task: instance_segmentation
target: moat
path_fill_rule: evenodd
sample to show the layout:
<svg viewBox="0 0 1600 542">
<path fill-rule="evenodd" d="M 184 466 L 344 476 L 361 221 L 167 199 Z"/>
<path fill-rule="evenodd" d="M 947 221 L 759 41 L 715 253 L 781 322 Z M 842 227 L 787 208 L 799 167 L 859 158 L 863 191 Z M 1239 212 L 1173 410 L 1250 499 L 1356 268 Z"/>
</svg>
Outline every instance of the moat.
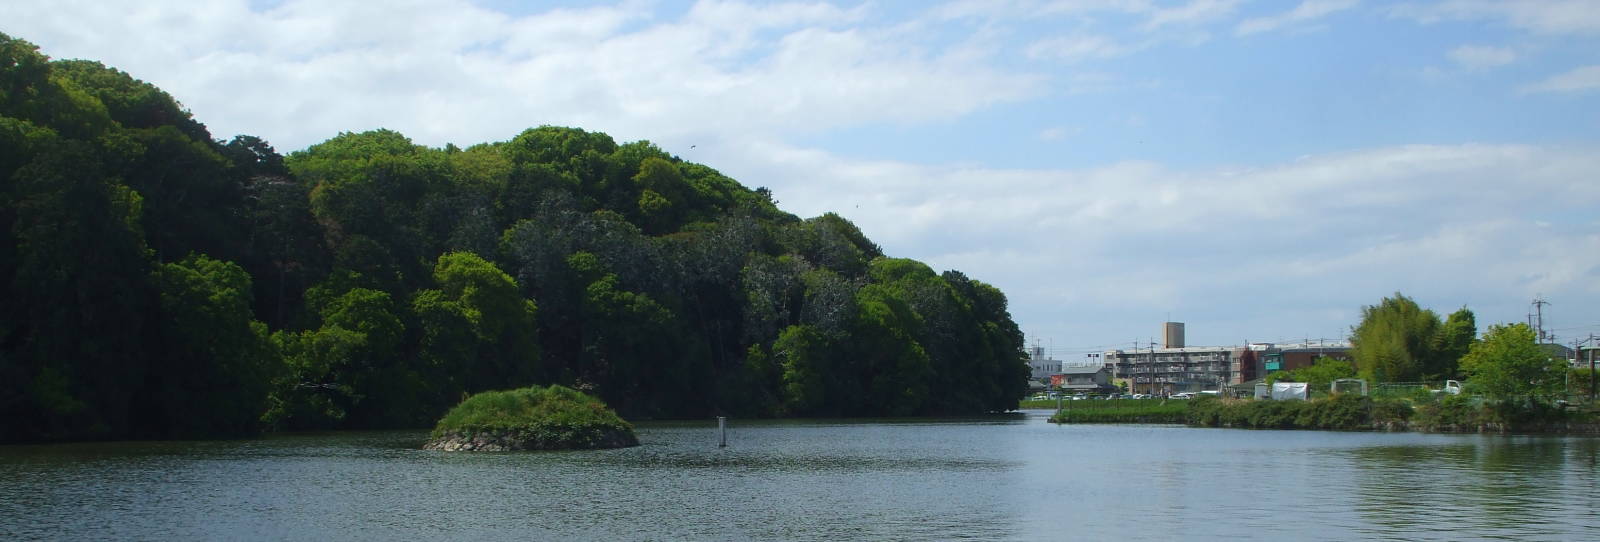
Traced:
<svg viewBox="0 0 1600 542">
<path fill-rule="evenodd" d="M 641 447 L 599 451 L 456 454 L 421 450 L 425 431 L 322 433 L 233 441 L 102 443 L 0 447 L 0 539 L 639 539 L 987 539 L 1324 539 L 1586 539 L 1600 529 L 1600 439 L 1588 437 L 1235 430 L 1141 425 L 1052 425 L 1041 410 L 1006 418 L 875 421 L 802 420 L 730 422 L 727 448 L 718 448 L 715 421 L 637 424 Z"/>
</svg>

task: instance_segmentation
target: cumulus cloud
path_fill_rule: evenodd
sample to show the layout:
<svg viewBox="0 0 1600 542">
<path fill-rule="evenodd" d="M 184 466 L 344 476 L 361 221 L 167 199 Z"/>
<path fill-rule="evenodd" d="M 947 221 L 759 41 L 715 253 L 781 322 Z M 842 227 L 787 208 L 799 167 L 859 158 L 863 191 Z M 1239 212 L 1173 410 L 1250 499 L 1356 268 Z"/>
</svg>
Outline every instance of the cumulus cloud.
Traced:
<svg viewBox="0 0 1600 542">
<path fill-rule="evenodd" d="M 209 2 L 197 7 L 138 2 L 81 8 L 87 20 L 48 17 L 56 5 L 22 5 L 5 8 L 8 20 L 29 20 L 25 35 L 55 55 L 94 57 L 156 83 L 179 97 L 220 135 L 247 132 L 268 136 L 282 147 L 297 148 L 343 131 L 389 127 L 428 144 L 506 139 L 527 126 L 549 123 L 578 125 L 634 137 L 697 141 L 732 133 L 799 133 L 875 122 L 912 123 L 958 116 L 1042 92 L 1042 77 L 996 67 L 954 45 L 927 42 L 891 24 L 861 24 L 865 9 L 810 3 L 699 2 L 679 16 L 658 18 L 656 12 L 631 4 L 553 10 L 517 17 L 458 2 L 377 4 L 289 1 L 263 11 L 251 11 L 244 2 Z M 140 33 L 111 32 L 133 24 Z"/>
<path fill-rule="evenodd" d="M 1592 91 L 1600 88 L 1600 65 L 1582 66 L 1550 77 L 1542 81 L 1525 86 L 1521 90 L 1525 93 L 1575 93 Z"/>
<path fill-rule="evenodd" d="M 1291 10 L 1277 15 L 1247 19 L 1239 23 L 1235 29 L 1235 33 L 1241 36 L 1271 31 L 1287 26 L 1299 24 L 1320 18 L 1336 12 L 1349 9 L 1357 5 L 1358 0 L 1305 0 Z"/>
<path fill-rule="evenodd" d="M 1140 314 L 1154 325 L 1164 312 L 1209 314 L 1203 328 L 1227 338 L 1271 339 L 1270 335 L 1323 335 L 1348 324 L 1356 310 L 1398 290 L 1448 309 L 1469 302 L 1486 323 L 1514 317 L 1531 295 L 1593 291 L 1600 271 L 1600 254 L 1586 248 L 1600 243 L 1600 226 L 1543 229 L 1536 223 L 1554 218 L 1571 225 L 1600 203 L 1600 185 L 1572 181 L 1600 167 L 1597 149 L 1554 150 L 1522 145 L 1407 145 L 1309 157 L 1265 167 L 1182 170 L 1147 162 L 1124 162 L 1083 169 L 1018 170 L 845 159 L 823 151 L 772 144 L 740 154 L 778 160 L 767 177 L 786 207 L 804 215 L 839 209 L 894 254 L 907 255 L 999 285 L 1013 298 L 1019 321 L 1044 322 L 1062 318 L 1060 311 Z M 1256 304 L 1291 306 L 1316 321 L 1279 321 L 1251 316 Z M 1125 333 L 1125 319 L 1084 335 Z M 1219 318 L 1216 308 L 1238 306 L 1238 321 Z M 734 159 L 731 173 L 761 167 Z M 1076 327 L 1098 325 L 1078 318 Z"/>
</svg>

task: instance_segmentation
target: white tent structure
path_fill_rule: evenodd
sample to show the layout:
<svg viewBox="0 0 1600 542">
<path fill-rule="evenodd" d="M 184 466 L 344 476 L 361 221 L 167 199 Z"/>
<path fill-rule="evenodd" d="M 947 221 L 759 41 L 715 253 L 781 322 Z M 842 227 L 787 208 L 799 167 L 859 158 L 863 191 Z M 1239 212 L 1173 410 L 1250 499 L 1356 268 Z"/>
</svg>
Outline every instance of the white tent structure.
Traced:
<svg viewBox="0 0 1600 542">
<path fill-rule="evenodd" d="M 1274 400 L 1304 400 L 1308 399 L 1308 384 L 1299 382 L 1276 382 L 1272 384 L 1271 397 Z"/>
</svg>

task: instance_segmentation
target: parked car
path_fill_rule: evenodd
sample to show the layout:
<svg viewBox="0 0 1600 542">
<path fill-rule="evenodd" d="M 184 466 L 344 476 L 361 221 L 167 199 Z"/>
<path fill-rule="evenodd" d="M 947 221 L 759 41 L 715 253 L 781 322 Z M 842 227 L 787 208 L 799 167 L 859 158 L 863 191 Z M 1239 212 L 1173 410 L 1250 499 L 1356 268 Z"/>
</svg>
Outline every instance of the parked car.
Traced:
<svg viewBox="0 0 1600 542">
<path fill-rule="evenodd" d="M 1193 398 L 1196 394 L 1189 392 L 1181 392 L 1171 396 L 1170 399 L 1189 399 Z"/>
</svg>

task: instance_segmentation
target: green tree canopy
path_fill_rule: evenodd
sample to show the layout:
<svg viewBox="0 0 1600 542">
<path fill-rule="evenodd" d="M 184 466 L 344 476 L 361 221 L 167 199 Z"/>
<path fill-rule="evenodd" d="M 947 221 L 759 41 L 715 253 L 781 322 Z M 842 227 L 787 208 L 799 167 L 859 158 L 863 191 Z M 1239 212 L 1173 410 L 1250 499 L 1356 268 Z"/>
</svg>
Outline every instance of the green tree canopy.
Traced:
<svg viewBox="0 0 1600 542">
<path fill-rule="evenodd" d="M 251 292 L 250 278 L 239 265 L 193 254 L 184 260 L 159 266 L 156 278 L 161 291 L 161 319 L 162 355 L 151 361 L 150 388 L 144 399 L 153 402 L 141 423 L 150 425 L 152 432 L 166 436 L 247 435 L 255 433 L 266 405 L 270 381 L 279 375 L 281 360 L 268 337 L 265 325 L 253 320 L 249 304 Z"/>
<path fill-rule="evenodd" d="M 1477 331 L 1474 313 L 1464 307 L 1449 315 L 1436 336 L 1433 347 L 1436 353 L 1436 363 L 1427 373 L 1437 378 L 1448 378 L 1460 376 L 1459 361 L 1465 356 L 1477 339 Z"/>
<path fill-rule="evenodd" d="M 1355 327 L 1351 338 L 1352 352 L 1361 377 L 1371 382 L 1393 382 L 1416 381 L 1440 376 L 1429 372 L 1441 370 L 1440 356 L 1435 347 L 1441 324 L 1438 315 L 1430 310 L 1422 309 L 1411 299 L 1397 292 L 1393 297 L 1386 297 L 1377 305 L 1363 307 L 1361 323 Z"/>
<path fill-rule="evenodd" d="M 1461 368 L 1466 373 L 1468 386 L 1493 398 L 1504 399 L 1523 396 L 1546 395 L 1559 391 L 1567 368 L 1564 361 L 1554 358 L 1537 344 L 1532 328 L 1523 323 L 1505 325 L 1491 325 L 1480 342 L 1475 343 L 1461 361 Z"/>
</svg>

